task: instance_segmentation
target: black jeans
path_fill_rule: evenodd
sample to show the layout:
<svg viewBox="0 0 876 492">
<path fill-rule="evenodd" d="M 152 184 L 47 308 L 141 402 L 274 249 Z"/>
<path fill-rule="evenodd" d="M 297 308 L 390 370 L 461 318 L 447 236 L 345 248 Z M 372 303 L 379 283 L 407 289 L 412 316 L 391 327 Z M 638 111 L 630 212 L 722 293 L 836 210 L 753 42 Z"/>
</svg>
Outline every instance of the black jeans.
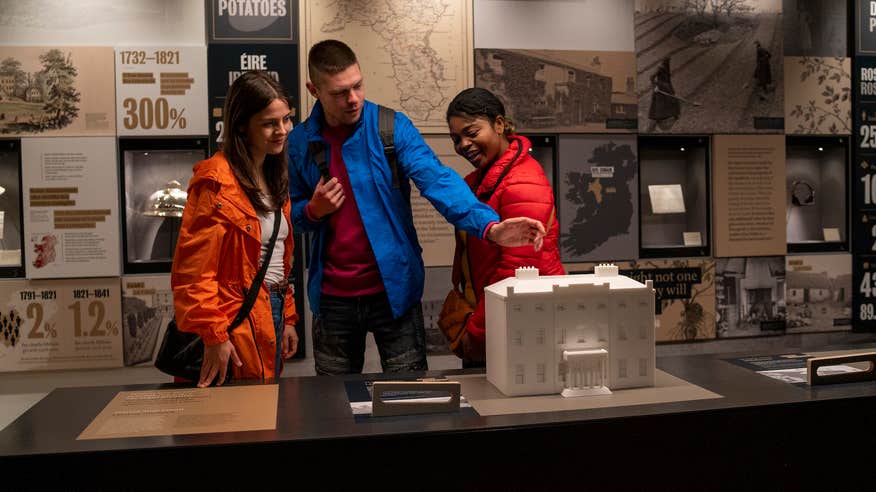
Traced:
<svg viewBox="0 0 876 492">
<path fill-rule="evenodd" d="M 424 323 L 421 302 L 416 304 L 399 318 L 394 320 L 386 293 L 354 297 L 340 297 L 322 294 L 320 302 L 320 316 L 314 316 L 313 331 L 315 368 L 318 375 L 361 374 L 364 364 L 365 344 L 367 332 L 372 332 L 380 355 L 383 372 L 416 371 L 427 371 Z"/>
</svg>

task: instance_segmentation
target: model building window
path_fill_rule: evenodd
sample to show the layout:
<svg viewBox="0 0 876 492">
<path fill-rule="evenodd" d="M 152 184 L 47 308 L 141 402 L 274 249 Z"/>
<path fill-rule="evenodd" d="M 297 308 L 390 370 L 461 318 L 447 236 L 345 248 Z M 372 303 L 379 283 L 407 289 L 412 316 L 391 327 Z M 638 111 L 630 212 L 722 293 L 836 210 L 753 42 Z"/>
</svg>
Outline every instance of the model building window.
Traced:
<svg viewBox="0 0 876 492">
<path fill-rule="evenodd" d="M 643 323 L 639 325 L 639 338 L 643 340 L 647 338 L 647 328 L 646 324 Z"/>
<path fill-rule="evenodd" d="M 516 304 L 512 304 L 512 310 L 516 312 L 521 312 L 522 310 L 522 305 L 518 303 L 514 303 Z"/>
<path fill-rule="evenodd" d="M 606 342 L 608 337 L 608 326 L 606 322 L 601 322 L 597 324 L 598 336 L 598 340 L 601 342 Z"/>
<path fill-rule="evenodd" d="M 522 364 L 517 364 L 516 366 L 516 370 L 515 383 L 518 384 L 524 384 L 524 382 L 525 366 Z"/>
<path fill-rule="evenodd" d="M 599 103 L 594 101 L 593 104 L 593 112 L 595 113 L 599 113 L 600 109 L 600 107 Z"/>
<path fill-rule="evenodd" d="M 545 364 L 538 364 L 537 367 L 537 382 L 540 383 L 544 383 L 546 378 L 545 377 Z"/>
<path fill-rule="evenodd" d="M 627 376 L 627 368 L 626 359 L 619 359 L 618 362 L 618 377 L 621 378 L 626 378 Z"/>
<path fill-rule="evenodd" d="M 545 307 L 543 303 L 539 303 L 535 305 L 535 311 L 539 312 L 543 312 L 545 311 Z"/>
<path fill-rule="evenodd" d="M 561 345 L 565 343 L 566 335 L 566 331 L 565 327 L 561 327 L 558 334 L 557 338 L 557 342 L 560 346 Z"/>
<path fill-rule="evenodd" d="M 619 325 L 618 328 L 618 339 L 622 341 L 626 341 L 627 340 L 626 331 L 625 327 L 623 325 Z"/>
<path fill-rule="evenodd" d="M 643 377 L 647 376 L 647 362 L 645 358 L 640 358 L 639 361 L 639 377 Z"/>
<path fill-rule="evenodd" d="M 543 328 L 539 328 L 536 332 L 536 344 L 538 345 L 542 345 L 544 344 L 545 334 L 545 329 Z"/>
<path fill-rule="evenodd" d="M 513 341 L 514 345 L 521 346 L 523 345 L 523 335 L 522 331 L 518 330 L 515 330 L 514 333 Z"/>
</svg>

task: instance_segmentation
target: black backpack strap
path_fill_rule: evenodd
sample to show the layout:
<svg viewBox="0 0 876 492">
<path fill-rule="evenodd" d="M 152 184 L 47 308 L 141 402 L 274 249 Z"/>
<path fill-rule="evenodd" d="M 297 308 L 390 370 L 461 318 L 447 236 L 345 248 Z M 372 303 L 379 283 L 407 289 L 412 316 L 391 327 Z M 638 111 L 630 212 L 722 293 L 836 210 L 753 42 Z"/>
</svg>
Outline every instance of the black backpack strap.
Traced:
<svg viewBox="0 0 876 492">
<path fill-rule="evenodd" d="M 252 284 L 246 294 L 243 305 L 237 315 L 231 323 L 228 329 L 229 332 L 239 325 L 243 320 L 247 318 L 257 296 L 261 289 L 261 285 L 266 274 L 267 269 L 270 262 L 280 227 L 280 221 L 283 217 L 282 206 L 274 211 L 274 223 L 272 235 L 270 238 L 264 259 L 256 276 L 253 280 Z"/>
<path fill-rule="evenodd" d="M 324 182 L 327 183 L 331 178 L 327 164 L 326 153 L 326 147 L 324 143 L 319 141 L 308 141 L 308 148 L 319 170 Z"/>
<path fill-rule="evenodd" d="M 384 150 L 384 154 L 389 165 L 392 175 L 393 188 L 400 189 L 400 182 L 398 170 L 397 156 L 394 143 L 394 127 L 395 111 L 379 104 L 378 109 L 378 128 Z"/>
</svg>

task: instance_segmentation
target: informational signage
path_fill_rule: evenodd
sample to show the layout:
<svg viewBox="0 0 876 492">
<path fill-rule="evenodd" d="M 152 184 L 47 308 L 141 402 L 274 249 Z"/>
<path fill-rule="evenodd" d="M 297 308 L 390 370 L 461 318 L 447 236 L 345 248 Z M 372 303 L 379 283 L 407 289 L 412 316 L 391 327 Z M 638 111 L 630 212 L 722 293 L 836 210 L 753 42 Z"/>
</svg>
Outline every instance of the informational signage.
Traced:
<svg viewBox="0 0 876 492">
<path fill-rule="evenodd" d="M 297 42 L 297 3 L 290 0 L 206 0 L 206 13 L 208 41 L 212 43 L 251 41 L 260 42 Z"/>
<path fill-rule="evenodd" d="M 852 325 L 853 331 L 870 331 L 876 328 L 876 256 L 869 256 L 855 255 L 853 260 L 852 285 L 853 294 L 852 299 L 853 303 L 852 310 L 853 321 Z"/>
<path fill-rule="evenodd" d="M 209 108 L 211 153 L 219 149 L 222 141 L 223 109 L 228 88 L 242 73 L 252 70 L 261 70 L 266 71 L 285 88 L 286 92 L 296 102 L 292 108 L 293 124 L 297 124 L 299 108 L 296 95 L 298 94 L 298 61 L 297 46 L 279 45 L 228 44 L 208 46 L 209 93 Z"/>
<path fill-rule="evenodd" d="M 119 245 L 118 186 L 116 162 L 115 139 L 110 137 L 85 138 L 22 139 L 22 188 L 24 208 L 24 238 L 26 277 L 32 279 L 119 276 Z"/>
<path fill-rule="evenodd" d="M 27 136 L 110 136 L 115 134 L 115 102 L 112 71 L 112 47 L 56 47 L 0 46 L 0 134 Z"/>
<path fill-rule="evenodd" d="M 876 54 L 876 1 L 870 0 L 857 0 L 857 54 Z"/>
<path fill-rule="evenodd" d="M 206 48 L 202 46 L 180 46 L 151 47 L 120 47 L 115 50 L 116 61 L 115 65 L 117 126 L 119 136 L 204 135 L 208 132 L 206 91 L 207 83 Z"/>
<path fill-rule="evenodd" d="M 786 240 L 785 137 L 781 135 L 716 135 L 713 140 L 714 163 L 713 170 L 713 221 L 716 257 L 761 256 L 785 255 L 787 249 Z"/>
<path fill-rule="evenodd" d="M 96 278 L 92 279 L 70 279 L 46 281 L 12 280 L 0 281 L 0 372 L 115 367 L 122 366 L 121 309 L 119 278 Z"/>
</svg>

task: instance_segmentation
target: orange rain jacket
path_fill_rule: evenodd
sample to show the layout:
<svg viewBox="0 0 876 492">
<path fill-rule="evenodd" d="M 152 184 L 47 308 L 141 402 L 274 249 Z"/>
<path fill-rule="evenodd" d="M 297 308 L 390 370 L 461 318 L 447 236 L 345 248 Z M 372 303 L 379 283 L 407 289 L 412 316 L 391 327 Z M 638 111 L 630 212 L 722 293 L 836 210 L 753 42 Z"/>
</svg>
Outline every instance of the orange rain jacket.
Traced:
<svg viewBox="0 0 876 492">
<path fill-rule="evenodd" d="M 254 209 L 222 153 L 218 152 L 210 158 L 196 164 L 188 189 L 188 196 L 173 262 L 171 279 L 176 319 L 180 330 L 197 333 L 207 345 L 219 344 L 229 339 L 227 328 L 242 306 L 245 294 L 258 272 L 261 244 L 260 223 Z M 231 331 L 231 340 L 244 365 L 238 368 L 233 366 L 233 379 L 263 379 L 277 377 L 279 370 L 275 367 L 276 339 L 268 292 L 263 285 L 247 319 Z M 284 279 L 289 277 L 294 241 L 290 219 L 290 200 L 283 205 L 283 213 L 291 231 L 284 242 Z M 284 315 L 285 324 L 294 324 L 297 318 L 292 289 L 286 291 Z"/>
</svg>

